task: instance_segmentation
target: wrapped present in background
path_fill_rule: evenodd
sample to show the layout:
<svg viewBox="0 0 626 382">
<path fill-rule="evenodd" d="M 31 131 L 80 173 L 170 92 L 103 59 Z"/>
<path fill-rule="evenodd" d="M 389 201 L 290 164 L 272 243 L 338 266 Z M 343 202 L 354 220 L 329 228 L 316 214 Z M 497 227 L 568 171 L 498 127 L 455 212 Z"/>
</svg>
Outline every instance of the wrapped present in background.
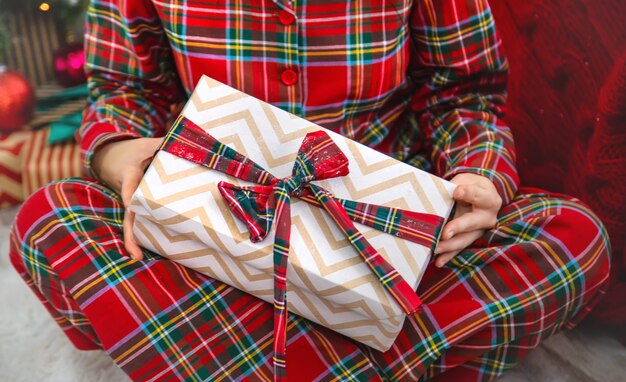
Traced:
<svg viewBox="0 0 626 382">
<path fill-rule="evenodd" d="M 1 132 L 0 143 L 0 207 L 19 204 L 35 190 L 49 182 L 72 176 L 79 176 L 83 174 L 78 145 L 73 140 L 75 130 L 80 126 L 81 114 L 86 102 L 87 90 L 86 85 L 65 89 L 61 88 L 86 82 L 83 67 L 84 59 L 82 44 L 84 14 L 89 0 L 67 0 L 51 2 L 38 2 L 15 0 L 0 1 L 0 67 L 4 67 L 12 73 L 21 73 L 28 81 L 28 85 L 34 89 L 37 103 L 35 113 L 30 119 L 17 114 L 15 119 L 20 121 Z M 12 94 L 18 101 L 22 101 L 17 94 Z M 8 110 L 4 113 L 18 113 L 18 111 Z"/>
<path fill-rule="evenodd" d="M 79 145 L 72 141 L 68 141 L 61 143 L 52 144 L 48 142 L 51 129 L 49 127 L 35 131 L 20 131 L 4 136 L 0 136 L 0 208 L 18 204 L 39 188 L 53 181 L 65 178 L 84 175 Z"/>
<path fill-rule="evenodd" d="M 83 85 L 63 90 L 57 85 L 47 85 L 37 88 L 37 97 L 36 116 L 19 130 L 0 136 L 0 208 L 20 203 L 33 192 L 47 183 L 69 177 L 84 175 L 79 146 L 74 140 L 74 134 L 80 125 L 84 108 L 86 103 L 87 87 Z"/>
<path fill-rule="evenodd" d="M 24 151 L 22 167 L 22 186 L 24 197 L 28 196 L 41 187 L 53 181 L 70 177 L 83 176 L 84 172 L 80 155 L 80 146 L 73 141 L 51 144 L 48 142 L 51 129 L 47 128 L 40 130 L 34 131 L 23 149 Z"/>
<path fill-rule="evenodd" d="M 24 195 L 22 185 L 22 164 L 23 160 L 24 146 L 31 136 L 31 132 L 24 131 L 20 131 L 7 135 L 0 135 L 0 208 L 18 204 L 24 200 Z"/>
<path fill-rule="evenodd" d="M 313 182 L 339 198 L 424 213 L 438 218 L 441 225 L 452 209 L 454 185 L 313 124 L 204 76 L 183 111 L 176 128 L 186 121 L 255 162 L 278 179 L 289 177 L 306 134 L 324 130 L 349 161 L 349 175 Z M 172 129 L 166 142 L 173 139 L 170 149 L 158 151 L 133 198 L 131 209 L 136 213 L 135 236 L 142 246 L 265 300 L 271 302 L 274 296 L 273 259 L 274 227 L 264 241 L 251 242 L 249 229 L 234 216 L 218 189 L 218 183 L 224 181 L 237 185 L 253 184 L 205 167 L 186 159 L 202 160 L 202 155 L 186 152 L 173 135 L 187 133 Z M 379 350 L 387 350 L 401 329 L 405 316 L 403 310 L 357 252 L 333 218 L 322 209 L 293 196 L 291 200 L 291 235 L 287 273 L 287 301 L 289 310 Z M 360 232 L 414 290 L 417 286 L 431 255 L 438 232 L 432 232 L 429 244 L 420 244 L 356 223 Z M 187 142 L 202 147 L 203 142 Z M 198 140 L 207 142 L 207 136 Z"/>
<path fill-rule="evenodd" d="M 35 88 L 55 82 L 63 86 L 72 86 L 85 82 L 85 75 L 82 65 L 84 58 L 82 47 L 84 12 L 87 6 L 88 0 L 62 0 L 53 2 L 21 0 L 0 0 L 0 64 L 24 74 Z"/>
<path fill-rule="evenodd" d="M 64 89 L 60 89 L 58 85 L 46 85 L 37 88 L 37 103 L 34 118 L 23 128 L 32 129 L 37 129 L 49 125 L 51 129 L 49 136 L 49 142 L 54 143 L 74 140 L 74 133 L 80 126 L 82 119 L 82 112 L 86 105 L 87 101 L 88 90 L 86 85 L 80 85 L 73 87 Z"/>
</svg>

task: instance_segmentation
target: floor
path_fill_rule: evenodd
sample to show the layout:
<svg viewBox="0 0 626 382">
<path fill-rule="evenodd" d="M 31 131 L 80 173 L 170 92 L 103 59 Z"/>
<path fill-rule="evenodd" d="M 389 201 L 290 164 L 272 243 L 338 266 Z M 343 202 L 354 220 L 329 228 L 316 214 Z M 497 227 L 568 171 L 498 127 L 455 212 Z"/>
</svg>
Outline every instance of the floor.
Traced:
<svg viewBox="0 0 626 382">
<path fill-rule="evenodd" d="M 0 210 L 0 261 L 1 287 L 8 286 L 15 289 L 7 302 L 11 307 L 11 301 L 16 302 L 18 306 L 5 310 L 24 309 L 26 305 L 35 310 L 36 314 L 29 314 L 23 321 L 15 323 L 9 317 L 10 325 L 0 325 L 0 380 L 15 381 L 37 380 L 46 381 L 80 382 L 85 380 L 120 381 L 129 380 L 109 360 L 103 352 L 80 352 L 72 348 L 43 309 L 37 306 L 37 302 L 26 287 L 9 268 L 7 258 L 9 229 L 17 208 Z M 545 341 L 517 366 L 498 380 L 500 382 L 534 382 L 538 381 L 593 382 L 626 382 L 626 349 L 605 330 L 586 325 L 566 333 L 560 333 Z M 33 346 L 33 350 L 20 357 L 33 358 L 25 360 L 33 367 L 23 367 L 16 361 L 10 359 L 15 352 L 13 347 L 17 340 L 21 345 Z M 35 364 L 44 362 L 53 363 L 38 373 Z M 52 339 L 41 338 L 42 331 L 51 335 Z M 3 321 L 0 312 L 0 324 L 8 321 Z M 38 335 L 27 334 L 32 332 Z"/>
</svg>

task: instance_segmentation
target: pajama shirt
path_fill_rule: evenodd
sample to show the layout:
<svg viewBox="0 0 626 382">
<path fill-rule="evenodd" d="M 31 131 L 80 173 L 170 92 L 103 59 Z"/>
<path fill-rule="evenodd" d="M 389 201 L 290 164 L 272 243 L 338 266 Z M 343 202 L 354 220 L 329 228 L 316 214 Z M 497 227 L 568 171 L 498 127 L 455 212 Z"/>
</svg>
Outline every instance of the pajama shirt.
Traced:
<svg viewBox="0 0 626 382">
<path fill-rule="evenodd" d="M 88 9 L 85 41 L 89 82 L 89 104 L 78 136 L 88 171 L 94 151 L 111 141 L 164 135 L 179 105 L 184 103 L 203 74 L 410 164 L 448 179 L 459 173 L 475 173 L 490 178 L 504 202 L 496 225 L 442 268 L 429 265 L 417 291 L 424 304 L 421 312 L 407 317 L 402 331 L 388 352 L 377 351 L 290 313 L 287 331 L 287 377 L 294 381 L 357 380 L 491 380 L 513 366 L 544 338 L 578 323 L 605 292 L 609 266 L 609 240 L 599 219 L 577 199 L 536 189 L 519 188 L 512 132 L 503 122 L 508 65 L 486 0 L 345 1 L 253 0 L 214 1 L 93 0 Z M 125 212 L 119 196 L 99 180 L 74 178 L 50 184 L 30 197 L 19 212 L 12 232 L 10 256 L 14 266 L 78 349 L 103 349 L 133 380 L 242 380 L 272 380 L 273 306 L 245 293 L 145 250 L 143 261 L 130 260 L 124 248 L 122 223 Z"/>
</svg>

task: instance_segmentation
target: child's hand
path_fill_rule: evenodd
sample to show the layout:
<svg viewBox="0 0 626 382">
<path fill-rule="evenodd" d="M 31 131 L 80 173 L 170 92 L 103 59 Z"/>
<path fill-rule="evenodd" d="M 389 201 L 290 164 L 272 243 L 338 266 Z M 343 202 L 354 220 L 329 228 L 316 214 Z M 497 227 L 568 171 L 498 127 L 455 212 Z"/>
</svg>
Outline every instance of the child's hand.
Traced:
<svg viewBox="0 0 626 382">
<path fill-rule="evenodd" d="M 480 237 L 489 229 L 495 227 L 497 220 L 497 216 L 502 204 L 502 200 L 492 182 L 484 176 L 468 173 L 463 173 L 456 176 L 450 181 L 458 185 L 453 195 L 457 203 L 456 211 L 453 219 L 446 224 L 443 230 L 440 241 L 435 251 L 436 256 L 435 265 L 440 268 L 460 252 Z"/>
<path fill-rule="evenodd" d="M 134 214 L 128 210 L 133 193 L 137 188 L 147 167 L 151 161 L 162 140 L 161 138 L 138 138 L 109 143 L 97 150 L 92 161 L 92 168 L 101 180 L 121 195 L 125 209 L 125 213 L 123 226 L 125 247 L 129 255 L 136 260 L 142 260 L 144 255 L 134 239 L 132 229 L 134 221 Z"/>
</svg>

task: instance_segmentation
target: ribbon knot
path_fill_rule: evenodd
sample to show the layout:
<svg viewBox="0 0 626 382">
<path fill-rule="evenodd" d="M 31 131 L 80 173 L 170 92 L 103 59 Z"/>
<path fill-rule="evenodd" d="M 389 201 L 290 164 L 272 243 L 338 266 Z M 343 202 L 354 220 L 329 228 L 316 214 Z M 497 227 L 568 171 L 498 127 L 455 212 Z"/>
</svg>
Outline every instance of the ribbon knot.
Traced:
<svg viewBox="0 0 626 382">
<path fill-rule="evenodd" d="M 301 186 L 307 182 L 302 178 L 297 176 L 293 176 L 293 177 L 284 178 L 283 181 L 285 185 L 286 190 L 289 194 L 291 196 L 299 196 L 302 192 L 300 188 L 303 187 Z"/>
<path fill-rule="evenodd" d="M 219 182 L 218 188 L 232 212 L 249 227 L 251 241 L 256 242 L 264 239 L 270 231 L 272 223 L 277 222 L 273 249 L 274 267 L 274 380 L 283 380 L 286 376 L 285 366 L 287 306 L 286 295 L 286 276 L 291 224 L 290 199 L 292 195 L 323 209 L 330 215 L 374 274 L 407 315 L 416 312 L 422 303 L 414 290 L 382 256 L 376 251 L 354 225 L 353 221 L 369 226 L 403 239 L 409 240 L 434 249 L 444 220 L 439 216 L 373 205 L 337 198 L 312 181 L 348 175 L 348 159 L 325 132 L 319 131 L 307 134 L 299 151 L 290 177 L 278 179 L 248 158 L 220 142 L 181 115 L 164 140 L 161 149 L 180 157 L 246 181 L 258 184 L 257 186 L 238 186 L 225 182 Z"/>
</svg>

